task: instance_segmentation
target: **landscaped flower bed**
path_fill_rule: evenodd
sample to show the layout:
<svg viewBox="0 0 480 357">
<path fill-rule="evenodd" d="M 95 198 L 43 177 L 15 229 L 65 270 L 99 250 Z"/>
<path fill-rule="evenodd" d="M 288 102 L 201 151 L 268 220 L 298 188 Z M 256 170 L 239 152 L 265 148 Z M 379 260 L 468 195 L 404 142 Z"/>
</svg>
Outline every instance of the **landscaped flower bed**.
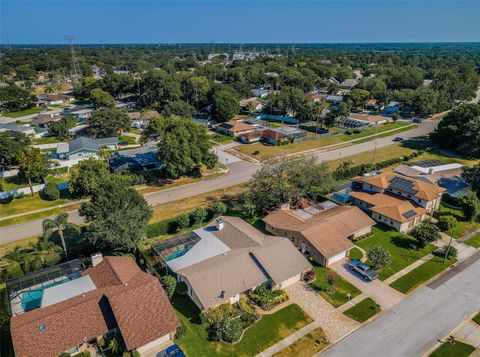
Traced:
<svg viewBox="0 0 480 357">
<path fill-rule="evenodd" d="M 273 290 L 268 289 L 262 285 L 248 293 L 249 298 L 263 309 L 265 310 L 269 310 L 275 306 L 287 300 L 288 300 L 288 295 L 286 291 L 281 289 L 277 289 Z"/>
</svg>

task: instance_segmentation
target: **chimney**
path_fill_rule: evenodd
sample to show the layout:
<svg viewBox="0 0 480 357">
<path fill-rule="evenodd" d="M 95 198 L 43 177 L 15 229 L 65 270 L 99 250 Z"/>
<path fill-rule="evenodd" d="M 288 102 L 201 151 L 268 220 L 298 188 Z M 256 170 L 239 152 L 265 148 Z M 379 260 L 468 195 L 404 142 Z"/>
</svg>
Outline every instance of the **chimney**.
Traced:
<svg viewBox="0 0 480 357">
<path fill-rule="evenodd" d="M 96 253 L 91 256 L 91 259 L 93 267 L 94 267 L 103 261 L 103 258 L 102 253 Z"/>
<path fill-rule="evenodd" d="M 216 229 L 220 231 L 221 230 L 224 228 L 224 223 L 222 219 L 221 218 L 217 218 L 219 219 L 216 219 Z"/>
</svg>

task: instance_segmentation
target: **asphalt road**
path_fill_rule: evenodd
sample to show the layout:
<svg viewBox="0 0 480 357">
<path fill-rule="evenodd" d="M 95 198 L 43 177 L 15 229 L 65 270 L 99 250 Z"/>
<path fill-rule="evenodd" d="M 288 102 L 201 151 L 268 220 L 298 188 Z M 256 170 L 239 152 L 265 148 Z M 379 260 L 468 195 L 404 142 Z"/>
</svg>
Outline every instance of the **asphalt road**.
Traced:
<svg viewBox="0 0 480 357">
<path fill-rule="evenodd" d="M 398 357 L 420 357 L 426 353 L 440 340 L 444 338 L 467 318 L 480 309 L 480 280 L 477 275 L 480 270 L 480 251 L 470 258 L 475 262 L 468 266 L 464 266 L 455 274 L 447 274 L 438 278 L 438 283 L 433 283 L 421 288 L 365 326 L 362 327 L 324 352 L 317 355 L 324 357 L 342 357 L 346 356 L 365 357 L 379 356 Z"/>
<path fill-rule="evenodd" d="M 223 162 L 227 164 L 230 170 L 228 174 L 218 178 L 193 183 L 146 194 L 144 196 L 151 206 L 178 200 L 247 182 L 261 165 L 241 161 L 234 161 L 233 157 L 228 160 L 229 154 L 221 152 L 219 156 Z M 419 127 L 402 133 L 378 139 L 374 141 L 350 146 L 342 149 L 338 149 L 321 153 L 314 155 L 319 162 L 333 160 L 372 150 L 377 142 L 377 149 L 389 145 L 393 144 L 392 138 L 399 136 L 405 139 L 412 137 L 424 135 L 432 131 L 437 123 L 436 121 L 424 121 Z M 0 228 L 0 244 L 6 243 L 42 234 L 42 223 L 45 218 L 41 218 L 23 223 L 8 226 Z M 83 222 L 77 211 L 70 212 L 69 220 L 74 223 L 78 224 Z"/>
</svg>

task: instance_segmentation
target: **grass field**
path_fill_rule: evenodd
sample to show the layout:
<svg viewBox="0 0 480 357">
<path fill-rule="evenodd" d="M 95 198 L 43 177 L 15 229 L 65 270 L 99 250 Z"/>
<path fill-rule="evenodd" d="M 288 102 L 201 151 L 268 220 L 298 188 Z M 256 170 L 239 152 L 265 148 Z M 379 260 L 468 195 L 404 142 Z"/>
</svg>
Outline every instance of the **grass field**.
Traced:
<svg viewBox="0 0 480 357">
<path fill-rule="evenodd" d="M 453 259 L 448 260 L 443 264 L 443 258 L 436 256 L 421 265 L 411 271 L 390 284 L 390 286 L 399 291 L 405 294 L 410 292 L 435 276 L 452 265 L 457 260 Z"/>
<path fill-rule="evenodd" d="M 68 141 L 68 139 L 63 140 L 59 140 L 57 137 L 51 136 L 47 136 L 45 137 L 37 138 L 32 140 L 32 144 L 40 145 L 43 144 L 50 144 L 64 142 Z"/>
<path fill-rule="evenodd" d="M 317 353 L 322 350 L 327 346 L 328 346 L 328 342 L 325 342 L 326 335 L 321 328 L 316 328 L 311 332 L 304 336 L 299 339 L 292 344 L 280 351 L 274 354 L 273 357 L 289 357 L 293 356 L 300 357 L 309 357 Z"/>
<path fill-rule="evenodd" d="M 224 144 L 226 143 L 233 142 L 233 137 L 219 133 L 213 133 L 215 134 L 208 135 L 209 140 L 210 140 L 216 143 L 220 143 Z"/>
<path fill-rule="evenodd" d="M 364 130 L 357 134 L 348 135 L 344 134 L 322 138 L 314 140 L 306 141 L 280 146 L 269 146 L 261 143 L 257 143 L 246 145 L 242 145 L 236 148 L 236 149 L 244 154 L 251 156 L 261 161 L 284 155 L 318 148 L 326 146 L 340 143 L 355 139 L 361 138 L 375 134 L 380 134 L 388 130 L 397 129 L 399 130 L 394 132 L 412 129 L 414 127 L 405 127 L 410 124 L 402 122 L 398 122 L 377 128 L 372 128 Z M 256 155 L 252 155 L 256 151 L 260 152 Z M 393 133 L 387 134 L 392 135 Z"/>
<path fill-rule="evenodd" d="M 379 279 L 384 280 L 402 269 L 435 250 L 435 246 L 430 244 L 423 248 L 419 249 L 413 249 L 411 245 L 415 244 L 415 240 L 411 237 L 400 233 L 382 225 L 377 225 L 372 228 L 373 235 L 355 244 L 366 250 L 375 246 L 379 246 L 389 251 L 392 256 L 392 262 L 390 266 L 384 268 L 379 271 Z"/>
<path fill-rule="evenodd" d="M 466 357 L 470 355 L 476 348 L 468 344 L 457 341 L 456 340 L 455 345 L 448 343 L 444 343 L 432 353 L 431 353 L 429 357 Z"/>
<path fill-rule="evenodd" d="M 480 234 L 479 234 L 463 242 L 465 243 L 472 246 L 476 248 L 480 248 Z"/>
<path fill-rule="evenodd" d="M 21 111 L 13 112 L 9 112 L 3 113 L 3 116 L 13 118 L 18 118 L 24 116 L 30 115 L 38 113 L 43 110 L 45 110 L 45 108 L 29 108 L 31 109 L 26 109 Z"/>
<path fill-rule="evenodd" d="M 460 238 L 465 235 L 480 229 L 480 222 L 471 222 L 466 220 L 464 215 L 462 211 L 450 208 L 443 206 L 441 206 L 434 214 L 435 217 L 438 218 L 445 215 L 451 215 L 455 217 L 458 221 L 457 225 L 453 228 L 445 232 L 447 234 L 455 238 Z"/>
<path fill-rule="evenodd" d="M 246 330 L 240 342 L 230 345 L 219 342 L 209 342 L 205 324 L 201 324 L 199 318 L 199 310 L 187 296 L 175 296 L 173 300 L 173 305 L 176 310 L 179 317 L 186 328 L 185 335 L 175 341 L 186 353 L 189 356 L 211 356 L 224 357 L 236 356 L 241 357 L 254 356 L 269 347 L 283 339 L 296 331 L 312 322 L 312 320 L 297 304 L 292 304 L 274 313 L 262 316 L 260 320 Z"/>
<path fill-rule="evenodd" d="M 70 201 L 65 199 L 61 199 L 54 201 L 49 201 L 41 199 L 37 192 L 33 197 L 28 195 L 23 198 L 19 199 L 15 199 L 9 203 L 5 204 L 0 204 L 0 217 L 4 217 L 13 215 L 32 211 L 41 209 L 48 208 L 69 202 Z"/>
<path fill-rule="evenodd" d="M 136 140 L 136 138 L 131 136 L 125 135 L 121 135 L 119 138 L 119 142 L 125 141 L 128 142 L 129 145 L 133 145 L 137 143 Z"/>
<path fill-rule="evenodd" d="M 328 268 L 314 265 L 314 269 L 316 273 L 316 280 L 310 284 L 315 290 L 319 292 L 322 297 L 335 307 L 338 307 L 349 301 L 347 294 L 351 294 L 350 299 L 360 295 L 361 291 L 340 276 L 338 274 L 338 280 L 333 287 L 333 293 L 329 292 L 329 287 L 326 280 L 326 277 L 328 273 L 332 272 L 332 270 Z"/>
<path fill-rule="evenodd" d="M 348 258 L 351 260 L 360 260 L 363 258 L 363 254 L 361 250 L 359 248 L 355 247 L 349 251 Z"/>
<path fill-rule="evenodd" d="M 357 321 L 361 323 L 366 321 L 375 315 L 382 311 L 378 305 L 372 298 L 367 298 L 345 311 L 344 314 Z"/>
</svg>

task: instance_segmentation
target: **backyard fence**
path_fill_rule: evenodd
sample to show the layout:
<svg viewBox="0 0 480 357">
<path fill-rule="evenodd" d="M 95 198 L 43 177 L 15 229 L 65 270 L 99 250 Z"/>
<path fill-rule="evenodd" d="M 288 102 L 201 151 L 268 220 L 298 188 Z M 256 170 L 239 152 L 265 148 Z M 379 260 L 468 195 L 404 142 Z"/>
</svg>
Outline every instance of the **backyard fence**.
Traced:
<svg viewBox="0 0 480 357">
<path fill-rule="evenodd" d="M 331 131 L 324 133 L 307 136 L 293 139 L 293 142 L 301 142 L 305 141 L 314 140 L 326 137 L 340 135 L 340 134 L 344 134 L 347 131 L 343 130 L 345 131 Z"/>
</svg>

